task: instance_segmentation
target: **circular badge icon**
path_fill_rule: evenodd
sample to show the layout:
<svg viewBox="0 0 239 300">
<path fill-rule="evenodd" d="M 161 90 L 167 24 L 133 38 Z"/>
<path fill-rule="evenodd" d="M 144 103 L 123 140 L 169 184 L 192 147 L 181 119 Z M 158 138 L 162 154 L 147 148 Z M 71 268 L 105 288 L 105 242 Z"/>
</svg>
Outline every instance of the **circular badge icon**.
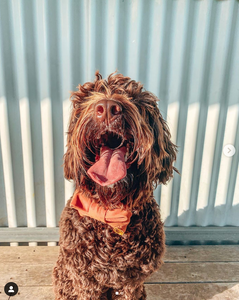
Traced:
<svg viewBox="0 0 239 300">
<path fill-rule="evenodd" d="M 234 146 L 230 144 L 228 144 L 224 146 L 223 151 L 224 155 L 228 157 L 231 157 L 235 154 L 236 150 Z"/>
<path fill-rule="evenodd" d="M 11 297 L 11 296 L 15 296 L 18 292 L 18 287 L 16 283 L 12 282 L 9 282 L 5 285 L 4 290 L 6 294 L 7 295 Z"/>
</svg>

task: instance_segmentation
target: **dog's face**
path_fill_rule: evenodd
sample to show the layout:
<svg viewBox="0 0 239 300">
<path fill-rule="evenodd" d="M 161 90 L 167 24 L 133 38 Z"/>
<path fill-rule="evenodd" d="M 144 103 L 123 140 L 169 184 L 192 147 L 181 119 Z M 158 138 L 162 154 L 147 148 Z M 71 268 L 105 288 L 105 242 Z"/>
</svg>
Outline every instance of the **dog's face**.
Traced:
<svg viewBox="0 0 239 300">
<path fill-rule="evenodd" d="M 103 80 L 100 74 L 96 71 L 96 80 L 92 83 L 86 83 L 76 92 L 72 93 L 73 108 L 69 125 L 67 144 L 67 151 L 64 157 L 64 170 L 66 179 L 72 179 L 76 182 L 76 186 L 89 194 L 103 205 L 113 209 L 123 204 L 132 205 L 136 204 L 138 198 L 142 198 L 142 193 L 151 194 L 153 187 L 160 183 L 166 183 L 173 174 L 173 162 L 176 158 L 176 147 L 170 140 L 170 132 L 157 107 L 157 98 L 152 94 L 142 90 L 142 85 L 120 74 L 116 75 L 111 74 L 107 81 Z"/>
</svg>

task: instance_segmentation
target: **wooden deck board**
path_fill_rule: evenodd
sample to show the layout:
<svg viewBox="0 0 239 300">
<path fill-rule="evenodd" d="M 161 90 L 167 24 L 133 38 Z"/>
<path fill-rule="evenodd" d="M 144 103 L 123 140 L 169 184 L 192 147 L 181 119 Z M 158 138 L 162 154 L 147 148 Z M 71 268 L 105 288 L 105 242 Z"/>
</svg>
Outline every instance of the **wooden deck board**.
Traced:
<svg viewBox="0 0 239 300">
<path fill-rule="evenodd" d="M 200 283 L 202 284 L 195 283 L 192 284 L 166 284 L 158 285 L 160 284 L 155 285 L 155 284 L 146 285 L 146 289 L 148 298 L 148 300 L 239 300 L 239 284 L 217 283 Z"/>
<path fill-rule="evenodd" d="M 165 263 L 159 271 L 153 274 L 145 284 L 148 296 L 148 300 L 164 300 L 168 299 L 172 300 L 210 300 L 239 300 L 239 246 L 172 246 L 167 249 L 165 259 Z M 59 247 L 25 247 L 0 247 L 0 299 L 7 299 L 4 290 L 4 285 L 8 282 L 12 281 L 17 283 L 19 287 L 19 294 L 13 297 L 14 300 L 21 299 L 54 299 L 51 283 L 51 273 L 59 252 Z"/>
<path fill-rule="evenodd" d="M 201 261 L 206 262 L 211 262 L 215 261 L 222 262 L 239 262 L 239 246 L 218 246 L 167 246 L 166 253 L 164 258 L 164 262 L 197 262 Z M 45 246 L 37 247 L 29 247 L 25 246 L 15 247 L 9 247 L 5 246 L 0 248 L 1 255 L 0 262 L 13 263 L 19 263 L 22 261 L 24 264 L 26 260 L 30 263 L 30 262 L 45 263 L 52 263 L 56 258 L 59 252 L 59 247 L 50 247 Z"/>
<path fill-rule="evenodd" d="M 222 282 L 239 282 L 239 263 L 192 263 L 194 264 L 186 263 L 168 263 L 163 265 L 161 269 L 152 275 L 146 282 L 149 283 L 159 283 L 157 284 L 166 283 L 188 283 L 192 282 L 197 283 L 202 282 L 215 282 L 213 283 Z M 18 265 L 12 266 L 10 274 L 9 271 L 9 264 L 0 264 L 0 275 L 1 281 L 8 282 L 10 281 L 17 282 L 22 286 L 27 284 L 28 286 L 47 285 L 52 281 L 50 276 L 54 263 L 48 264 L 31 264 L 27 263 Z"/>
<path fill-rule="evenodd" d="M 238 299 L 239 291 L 239 284 L 233 285 L 235 284 L 222 283 L 218 284 L 212 283 L 210 284 L 168 284 L 158 285 L 152 284 L 146 285 L 148 300 L 214 300 L 234 300 Z M 53 300 L 54 298 L 52 286 L 31 286 L 33 287 L 23 286 L 18 294 L 11 299 L 18 300 Z M 0 296 L 0 300 L 7 300 L 7 296 L 1 291 Z"/>
<path fill-rule="evenodd" d="M 212 246 L 175 246 L 167 247 L 165 256 L 164 261 L 167 262 L 192 262 L 196 261 L 211 262 L 215 261 L 222 262 L 227 262 L 239 261 L 239 246 L 222 246 L 214 245 Z"/>
</svg>

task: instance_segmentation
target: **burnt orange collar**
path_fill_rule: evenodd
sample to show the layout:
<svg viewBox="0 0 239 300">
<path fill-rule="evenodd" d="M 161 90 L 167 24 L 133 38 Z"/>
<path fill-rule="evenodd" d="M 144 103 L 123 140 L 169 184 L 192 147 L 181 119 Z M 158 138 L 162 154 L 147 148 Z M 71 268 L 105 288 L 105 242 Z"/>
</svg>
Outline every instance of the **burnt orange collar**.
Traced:
<svg viewBox="0 0 239 300">
<path fill-rule="evenodd" d="M 130 221 L 132 214 L 130 211 L 118 209 L 111 210 L 105 209 L 101 207 L 91 199 L 87 197 L 82 193 L 78 192 L 80 191 L 75 191 L 75 192 L 72 198 L 70 205 L 72 208 L 76 209 L 81 216 L 88 216 L 102 222 L 107 224 L 110 225 L 117 234 L 122 235 L 124 234 Z"/>
</svg>

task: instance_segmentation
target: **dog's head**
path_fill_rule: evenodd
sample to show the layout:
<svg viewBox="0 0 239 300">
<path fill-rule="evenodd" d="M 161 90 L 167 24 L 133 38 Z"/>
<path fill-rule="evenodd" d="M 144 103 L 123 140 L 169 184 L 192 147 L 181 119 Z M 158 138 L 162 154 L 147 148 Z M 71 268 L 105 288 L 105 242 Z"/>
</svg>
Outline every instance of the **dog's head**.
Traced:
<svg viewBox="0 0 239 300">
<path fill-rule="evenodd" d="M 161 115 L 157 106 L 158 99 L 151 93 L 143 90 L 143 85 L 120 74 L 111 74 L 106 82 L 97 70 L 95 81 L 79 85 L 78 91 L 72 93 L 72 100 L 73 106 L 69 126 L 67 142 L 67 151 L 64 157 L 64 170 L 66 179 L 73 179 L 77 187 L 89 194 L 103 205 L 112 208 L 125 204 L 131 206 L 137 203 L 137 199 L 150 194 L 155 186 L 161 183 L 165 184 L 173 175 L 173 163 L 176 158 L 176 146 L 171 142 L 169 129 Z"/>
</svg>

